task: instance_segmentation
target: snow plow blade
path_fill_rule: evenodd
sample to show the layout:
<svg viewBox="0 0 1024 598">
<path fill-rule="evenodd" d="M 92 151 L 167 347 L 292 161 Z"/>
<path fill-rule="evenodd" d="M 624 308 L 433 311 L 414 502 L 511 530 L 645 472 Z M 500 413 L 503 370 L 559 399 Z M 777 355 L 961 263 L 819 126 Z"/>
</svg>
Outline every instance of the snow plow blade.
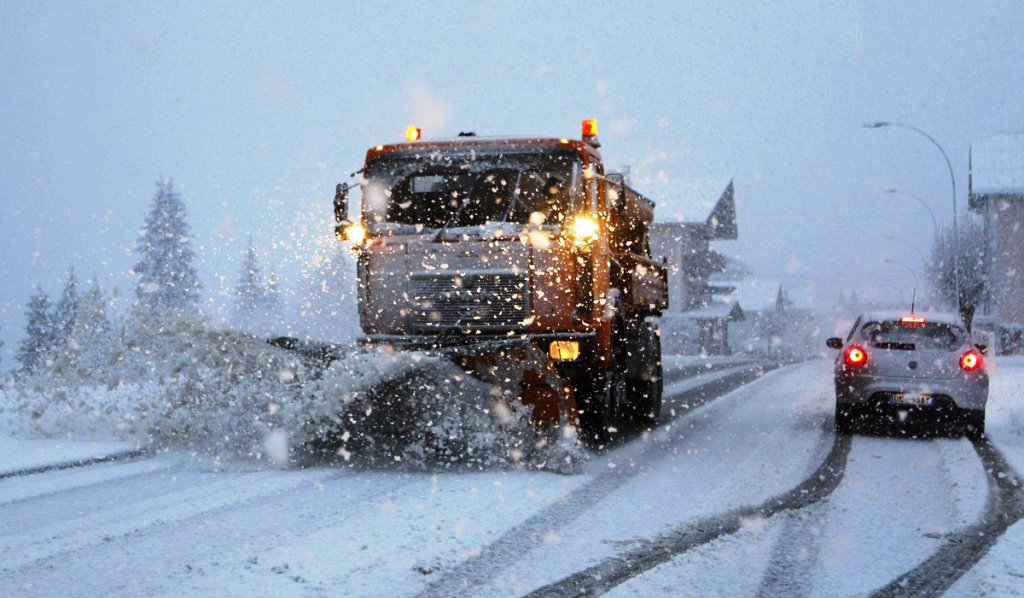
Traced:
<svg viewBox="0 0 1024 598">
<path fill-rule="evenodd" d="M 573 387 L 565 382 L 554 362 L 541 345 L 548 341 L 562 338 L 566 335 L 521 335 L 506 337 L 467 340 L 463 337 L 446 337 L 419 339 L 402 336 L 379 335 L 366 337 L 360 341 L 366 346 L 374 346 L 390 351 L 402 351 L 411 350 L 448 359 L 477 379 L 500 388 L 510 388 L 520 401 L 532 410 L 531 422 L 536 426 L 544 428 L 553 426 L 578 425 L 577 408 Z"/>
<path fill-rule="evenodd" d="M 297 353 L 315 362 L 321 363 L 325 367 L 342 357 L 346 352 L 343 346 L 331 343 L 322 343 L 310 341 L 305 341 L 292 337 L 281 336 L 268 339 L 267 343 L 272 346 Z"/>
<path fill-rule="evenodd" d="M 542 428 L 577 424 L 577 407 L 573 388 L 564 381 L 553 361 L 541 347 L 542 342 L 552 340 L 552 335 L 523 335 L 514 337 L 494 338 L 470 342 L 439 338 L 416 339 L 407 337 L 373 336 L 360 339 L 359 346 L 386 351 L 413 351 L 429 356 L 447 359 L 476 379 L 511 393 L 524 405 L 531 408 L 531 422 L 536 426 Z M 355 346 L 305 341 L 290 337 L 276 337 L 266 341 L 273 346 L 297 353 L 323 369 L 357 350 Z M 417 375 L 418 369 L 414 368 L 391 378 L 380 381 L 369 393 L 400 385 Z"/>
</svg>

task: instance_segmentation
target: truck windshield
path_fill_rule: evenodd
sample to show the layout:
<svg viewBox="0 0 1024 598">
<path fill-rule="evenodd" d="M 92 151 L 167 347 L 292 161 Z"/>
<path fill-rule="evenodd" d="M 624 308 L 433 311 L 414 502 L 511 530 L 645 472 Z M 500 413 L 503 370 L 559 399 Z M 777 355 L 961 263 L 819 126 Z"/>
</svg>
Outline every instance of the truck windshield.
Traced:
<svg viewBox="0 0 1024 598">
<path fill-rule="evenodd" d="M 456 152 L 438 151 L 427 154 L 393 154 L 380 156 L 367 164 L 364 203 L 368 222 L 371 226 L 389 223 L 437 229 L 450 221 L 449 227 L 479 226 L 489 222 L 539 223 L 558 224 L 571 210 L 581 164 L 579 155 L 570 151 L 469 152 L 462 150 Z"/>
</svg>

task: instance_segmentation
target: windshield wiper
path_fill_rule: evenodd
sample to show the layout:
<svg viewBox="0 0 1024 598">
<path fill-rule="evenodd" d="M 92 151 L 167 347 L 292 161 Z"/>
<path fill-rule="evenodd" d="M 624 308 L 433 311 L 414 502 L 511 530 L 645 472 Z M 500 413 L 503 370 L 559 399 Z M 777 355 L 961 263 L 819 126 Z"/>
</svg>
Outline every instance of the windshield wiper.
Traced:
<svg viewBox="0 0 1024 598">
<path fill-rule="evenodd" d="M 459 205 L 455 208 L 453 212 L 438 231 L 434 237 L 432 242 L 440 242 L 444 234 L 451 224 L 459 218 L 463 210 L 468 203 L 470 203 L 470 199 L 468 196 L 464 201 L 460 201 Z"/>
<path fill-rule="evenodd" d="M 502 222 L 507 222 L 513 211 L 517 203 L 520 189 L 520 185 L 524 170 L 519 168 L 516 172 L 516 178 L 515 183 L 512 187 L 511 198 L 509 202 L 509 206 L 503 215 Z"/>
</svg>

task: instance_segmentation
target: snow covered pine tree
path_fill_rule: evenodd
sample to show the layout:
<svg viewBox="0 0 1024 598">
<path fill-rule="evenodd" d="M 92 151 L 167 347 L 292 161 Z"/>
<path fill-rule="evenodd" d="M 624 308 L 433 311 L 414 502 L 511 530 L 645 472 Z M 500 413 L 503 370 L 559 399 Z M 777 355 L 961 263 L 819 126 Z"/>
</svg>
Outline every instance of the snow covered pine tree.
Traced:
<svg viewBox="0 0 1024 598">
<path fill-rule="evenodd" d="M 139 304 L 156 313 L 172 312 L 181 315 L 195 311 L 201 287 L 194 265 L 195 255 L 191 247 L 190 230 L 186 220 L 185 206 L 179 194 L 175 193 L 171 181 L 157 181 L 157 191 L 134 250 L 140 255 L 140 261 L 132 270 L 140 276 L 136 289 L 136 298 Z"/>
<path fill-rule="evenodd" d="M 243 260 L 238 283 L 235 289 L 233 320 L 234 326 L 247 332 L 265 332 L 267 328 L 272 326 L 277 317 L 280 299 L 276 286 L 276 281 L 263 275 L 251 237 Z"/>
<path fill-rule="evenodd" d="M 76 320 L 79 306 L 78 283 L 73 266 L 68 270 L 68 278 L 54 312 L 54 327 L 57 340 L 57 346 L 63 345 L 70 337 Z"/>
<path fill-rule="evenodd" d="M 45 363 L 47 356 L 58 344 L 58 333 L 50 300 L 47 294 L 37 285 L 36 293 L 31 296 L 27 308 L 26 337 L 20 342 L 16 357 L 22 371 L 30 374 L 36 369 Z"/>
<path fill-rule="evenodd" d="M 100 376 L 105 376 L 104 367 L 110 364 L 118 340 L 113 332 L 113 328 L 107 315 L 107 300 L 94 275 L 91 288 L 82 296 L 73 325 L 69 343 L 74 345 L 74 361 L 81 367 Z"/>
</svg>

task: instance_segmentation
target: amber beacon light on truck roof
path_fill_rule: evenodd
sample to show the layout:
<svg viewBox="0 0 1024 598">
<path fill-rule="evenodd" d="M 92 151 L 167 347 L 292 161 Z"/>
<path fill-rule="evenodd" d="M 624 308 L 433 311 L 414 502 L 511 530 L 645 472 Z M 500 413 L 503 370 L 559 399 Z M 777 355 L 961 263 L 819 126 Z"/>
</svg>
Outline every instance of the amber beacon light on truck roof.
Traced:
<svg viewBox="0 0 1024 598">
<path fill-rule="evenodd" d="M 600 147 L 600 143 L 598 139 L 598 123 L 597 119 L 584 119 L 581 124 L 581 134 L 582 140 L 594 147 Z M 421 128 L 416 126 L 410 125 L 405 130 L 405 137 L 407 141 L 412 142 L 421 141 L 423 137 Z M 476 136 L 472 134 L 460 133 L 460 136 Z M 562 139 L 562 143 L 567 143 L 568 139 Z M 381 145 L 376 147 L 381 150 Z"/>
</svg>

